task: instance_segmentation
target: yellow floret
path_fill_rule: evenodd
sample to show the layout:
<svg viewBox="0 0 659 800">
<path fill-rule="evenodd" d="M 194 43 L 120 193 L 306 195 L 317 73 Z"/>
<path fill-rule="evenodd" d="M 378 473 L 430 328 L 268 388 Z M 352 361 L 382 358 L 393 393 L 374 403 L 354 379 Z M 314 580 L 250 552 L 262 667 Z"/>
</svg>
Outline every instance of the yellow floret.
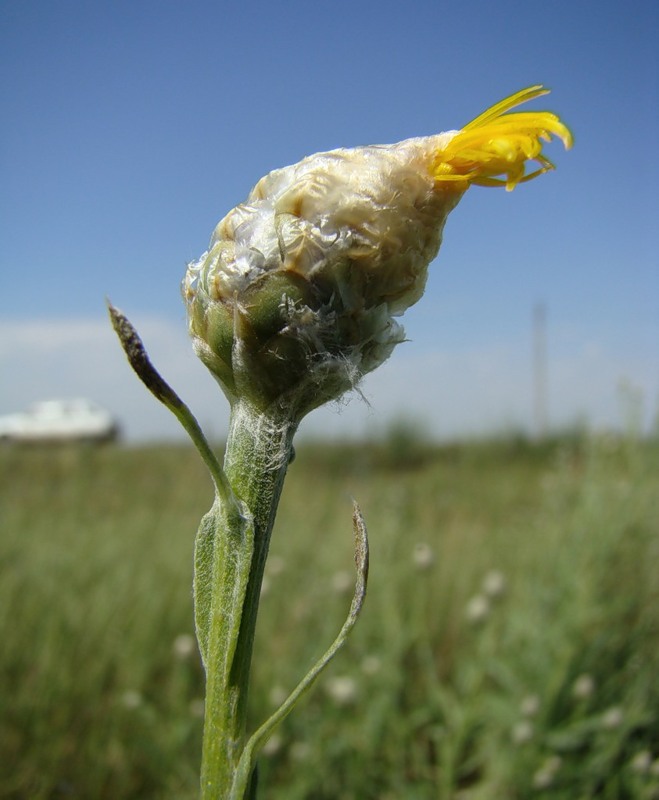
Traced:
<svg viewBox="0 0 659 800">
<path fill-rule="evenodd" d="M 522 90 L 497 103 L 464 127 L 444 146 L 435 153 L 432 166 L 432 173 L 437 183 L 462 190 L 471 184 L 487 186 L 505 186 L 509 192 L 519 183 L 527 181 L 553 168 L 553 164 L 542 153 L 543 141 L 550 141 L 553 135 L 560 138 L 567 150 L 572 146 L 572 134 L 556 115 L 545 111 L 504 113 L 515 107 L 549 92 L 539 84 Z M 538 163 L 539 169 L 526 173 L 526 167 L 529 161 Z"/>
</svg>

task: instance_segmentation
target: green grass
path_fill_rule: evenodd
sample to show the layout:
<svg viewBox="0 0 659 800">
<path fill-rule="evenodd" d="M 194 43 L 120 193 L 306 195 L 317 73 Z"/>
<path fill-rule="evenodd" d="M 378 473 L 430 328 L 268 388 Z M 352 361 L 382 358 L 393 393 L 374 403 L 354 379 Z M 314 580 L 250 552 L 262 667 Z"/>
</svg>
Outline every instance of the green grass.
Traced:
<svg viewBox="0 0 659 800">
<path fill-rule="evenodd" d="M 251 703 L 256 726 L 331 642 L 348 609 L 352 574 L 351 497 L 360 501 L 371 535 L 371 577 L 364 611 L 350 642 L 312 692 L 283 724 L 259 762 L 263 800 L 523 800 L 527 798 L 645 800 L 659 797 L 659 453 L 656 443 L 576 437 L 535 447 L 519 439 L 432 449 L 401 436 L 370 446 L 301 446 L 290 471 L 274 535 L 257 635 Z M 184 653 L 192 628 L 191 568 L 194 532 L 211 499 L 211 485 L 195 453 L 183 447 L 1 449 L 0 455 L 0 798 L 183 799 L 196 797 L 201 743 L 203 676 L 196 652 Z"/>
</svg>

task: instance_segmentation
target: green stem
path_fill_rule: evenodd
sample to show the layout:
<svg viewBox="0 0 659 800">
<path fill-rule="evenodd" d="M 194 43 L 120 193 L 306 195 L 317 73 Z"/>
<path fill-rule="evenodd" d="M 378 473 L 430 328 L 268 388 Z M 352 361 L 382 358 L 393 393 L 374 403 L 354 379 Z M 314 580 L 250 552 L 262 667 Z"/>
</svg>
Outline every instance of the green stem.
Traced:
<svg viewBox="0 0 659 800">
<path fill-rule="evenodd" d="M 253 536 L 246 530 L 244 518 L 225 513 L 217 503 L 211 513 L 216 520 L 213 558 L 208 639 L 205 660 L 207 678 L 201 778 L 202 800 L 224 800 L 229 797 L 230 789 L 245 743 L 248 682 L 262 579 L 277 508 L 292 450 L 292 440 L 297 426 L 290 416 L 282 413 L 258 410 L 243 399 L 232 406 L 229 436 L 225 454 L 224 471 L 235 495 L 249 511 L 253 525 Z"/>
</svg>

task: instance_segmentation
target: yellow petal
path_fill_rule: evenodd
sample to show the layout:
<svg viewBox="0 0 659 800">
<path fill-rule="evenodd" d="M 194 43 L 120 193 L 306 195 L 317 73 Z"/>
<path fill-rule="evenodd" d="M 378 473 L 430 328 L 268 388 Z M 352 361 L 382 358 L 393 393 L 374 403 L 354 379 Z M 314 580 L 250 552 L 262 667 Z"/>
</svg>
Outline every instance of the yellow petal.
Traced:
<svg viewBox="0 0 659 800">
<path fill-rule="evenodd" d="M 522 90 L 504 99 L 487 110 L 469 123 L 434 154 L 432 172 L 438 184 L 445 188 L 452 186 L 461 191 L 471 184 L 490 186 L 505 186 L 509 192 L 519 183 L 525 182 L 553 168 L 553 164 L 542 153 L 543 143 L 551 140 L 552 136 L 559 138 L 567 149 L 572 146 L 573 140 L 571 132 L 558 116 L 550 112 L 540 111 L 506 113 L 512 108 L 548 93 L 547 89 L 539 84 Z M 529 172 L 525 171 L 529 162 L 537 162 L 539 168 Z"/>
</svg>

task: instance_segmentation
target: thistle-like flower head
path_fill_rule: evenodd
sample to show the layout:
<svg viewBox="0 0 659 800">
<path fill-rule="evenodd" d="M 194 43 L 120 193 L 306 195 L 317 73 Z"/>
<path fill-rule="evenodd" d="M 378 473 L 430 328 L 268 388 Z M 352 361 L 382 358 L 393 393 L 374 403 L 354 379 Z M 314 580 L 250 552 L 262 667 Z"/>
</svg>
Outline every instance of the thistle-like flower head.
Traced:
<svg viewBox="0 0 659 800">
<path fill-rule="evenodd" d="M 396 144 L 340 149 L 311 156 L 294 165 L 271 172 L 257 183 L 245 201 L 227 214 L 216 227 L 208 250 L 188 268 L 183 287 L 195 349 L 217 378 L 231 401 L 244 395 L 258 405 L 287 404 L 299 417 L 319 404 L 339 396 L 385 360 L 404 335 L 395 319 L 423 295 L 428 265 L 438 252 L 445 220 L 470 185 L 503 185 L 509 190 L 553 167 L 542 151 L 542 143 L 555 135 L 569 148 L 571 133 L 555 115 L 548 112 L 505 113 L 514 107 L 547 92 L 536 85 L 505 99 L 458 131 L 405 140 Z M 529 161 L 538 165 L 534 171 L 526 172 Z"/>
</svg>

